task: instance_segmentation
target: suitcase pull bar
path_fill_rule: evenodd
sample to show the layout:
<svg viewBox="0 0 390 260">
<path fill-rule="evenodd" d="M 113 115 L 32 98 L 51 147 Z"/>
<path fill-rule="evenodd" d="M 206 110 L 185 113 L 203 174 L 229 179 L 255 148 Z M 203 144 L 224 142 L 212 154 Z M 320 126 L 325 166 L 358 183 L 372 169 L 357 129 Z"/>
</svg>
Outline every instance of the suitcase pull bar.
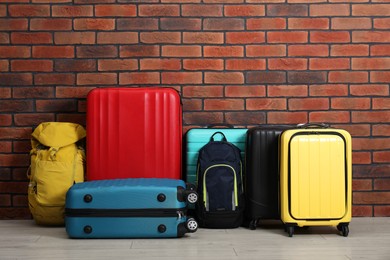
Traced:
<svg viewBox="0 0 390 260">
<path fill-rule="evenodd" d="M 217 127 L 230 128 L 234 128 L 234 126 L 230 124 L 226 124 L 220 123 L 222 124 L 212 124 L 206 125 L 206 128 L 213 128 Z"/>
<path fill-rule="evenodd" d="M 214 136 L 217 134 L 223 135 L 221 136 L 223 137 L 222 140 L 223 141 L 227 142 L 227 140 L 224 134 L 223 133 L 218 131 L 219 132 L 216 132 L 211 136 L 210 141 L 213 142 L 214 142 Z"/>
<path fill-rule="evenodd" d="M 325 123 L 301 123 L 303 124 L 298 124 L 297 127 L 300 128 L 328 128 L 330 127 L 330 125 Z"/>
</svg>

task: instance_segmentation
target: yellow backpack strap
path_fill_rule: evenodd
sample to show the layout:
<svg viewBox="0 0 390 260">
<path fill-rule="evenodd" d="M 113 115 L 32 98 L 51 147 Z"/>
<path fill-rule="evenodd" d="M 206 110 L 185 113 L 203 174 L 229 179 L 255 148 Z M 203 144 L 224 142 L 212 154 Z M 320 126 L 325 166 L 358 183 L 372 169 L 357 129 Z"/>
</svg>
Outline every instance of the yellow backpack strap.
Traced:
<svg viewBox="0 0 390 260">
<path fill-rule="evenodd" d="M 49 150 L 49 155 L 51 160 L 55 161 L 56 159 L 56 155 L 60 148 L 61 147 L 50 147 Z"/>
</svg>

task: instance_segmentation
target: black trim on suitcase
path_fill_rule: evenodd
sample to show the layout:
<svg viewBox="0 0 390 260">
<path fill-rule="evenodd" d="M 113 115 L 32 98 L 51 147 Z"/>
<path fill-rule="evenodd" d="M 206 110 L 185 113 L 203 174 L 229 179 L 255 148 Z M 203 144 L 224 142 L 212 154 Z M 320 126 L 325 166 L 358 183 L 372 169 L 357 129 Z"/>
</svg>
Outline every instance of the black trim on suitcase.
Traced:
<svg viewBox="0 0 390 260">
<path fill-rule="evenodd" d="M 180 218 L 186 215 L 186 208 L 178 209 L 90 209 L 86 208 L 82 209 L 75 209 L 65 208 L 65 215 L 68 217 L 176 217 Z"/>
<path fill-rule="evenodd" d="M 348 199 L 348 168 L 347 159 L 346 140 L 343 135 L 337 132 L 333 131 L 318 131 L 312 130 L 314 131 L 306 132 L 299 132 L 292 135 L 289 141 L 288 146 L 288 199 L 289 213 L 292 218 L 298 220 L 322 221 L 327 220 L 338 220 L 343 218 L 344 216 L 339 217 L 341 218 L 328 218 L 322 219 L 314 218 L 316 219 L 303 218 L 305 219 L 296 218 L 292 215 L 291 208 L 291 153 L 291 142 L 294 137 L 298 135 L 308 135 L 327 134 L 336 135 L 342 138 L 344 142 L 344 157 L 345 155 L 344 161 L 345 183 L 345 206 L 347 209 Z"/>
</svg>

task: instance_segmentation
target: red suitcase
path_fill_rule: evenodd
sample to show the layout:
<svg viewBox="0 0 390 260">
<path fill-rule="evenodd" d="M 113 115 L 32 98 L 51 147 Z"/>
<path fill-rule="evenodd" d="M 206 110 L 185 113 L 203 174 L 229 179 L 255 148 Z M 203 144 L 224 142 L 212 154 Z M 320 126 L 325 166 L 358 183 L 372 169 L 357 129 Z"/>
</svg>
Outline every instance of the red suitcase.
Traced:
<svg viewBox="0 0 390 260">
<path fill-rule="evenodd" d="M 146 87 L 144 88 L 97 88 L 90 91 L 87 97 L 87 180 L 93 180 L 127 178 L 162 178 L 181 179 L 182 119 L 182 108 L 180 96 L 177 91 L 171 88 L 156 88 Z"/>
</svg>

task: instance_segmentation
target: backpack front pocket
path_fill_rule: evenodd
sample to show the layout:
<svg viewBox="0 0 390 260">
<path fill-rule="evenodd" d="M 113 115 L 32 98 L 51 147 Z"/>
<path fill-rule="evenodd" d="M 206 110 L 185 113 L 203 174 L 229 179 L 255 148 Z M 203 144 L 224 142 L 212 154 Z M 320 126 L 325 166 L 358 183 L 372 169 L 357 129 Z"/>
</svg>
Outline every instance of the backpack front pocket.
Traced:
<svg viewBox="0 0 390 260">
<path fill-rule="evenodd" d="M 203 198 L 206 211 L 234 211 L 238 205 L 237 178 L 236 172 L 232 166 L 224 164 L 216 164 L 207 168 L 204 173 L 203 180 Z"/>
</svg>

